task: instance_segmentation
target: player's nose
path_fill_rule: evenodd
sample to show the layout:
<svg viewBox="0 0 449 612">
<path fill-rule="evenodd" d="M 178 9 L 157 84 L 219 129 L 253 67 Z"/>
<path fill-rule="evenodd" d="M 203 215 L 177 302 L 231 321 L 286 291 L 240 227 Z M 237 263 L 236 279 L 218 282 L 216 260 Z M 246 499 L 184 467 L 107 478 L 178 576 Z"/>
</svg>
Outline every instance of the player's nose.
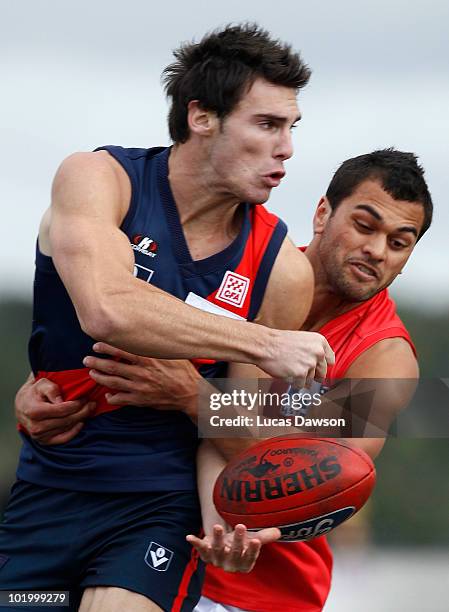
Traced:
<svg viewBox="0 0 449 612">
<path fill-rule="evenodd" d="M 387 250 L 387 241 L 385 236 L 378 234 L 374 234 L 369 236 L 366 241 L 362 248 L 363 253 L 368 256 L 372 259 L 376 261 L 382 261 L 385 259 Z"/>
<path fill-rule="evenodd" d="M 275 149 L 275 156 L 277 159 L 286 160 L 293 156 L 293 146 L 292 135 L 290 129 L 285 129 L 280 131 L 279 138 L 277 145 Z"/>
</svg>

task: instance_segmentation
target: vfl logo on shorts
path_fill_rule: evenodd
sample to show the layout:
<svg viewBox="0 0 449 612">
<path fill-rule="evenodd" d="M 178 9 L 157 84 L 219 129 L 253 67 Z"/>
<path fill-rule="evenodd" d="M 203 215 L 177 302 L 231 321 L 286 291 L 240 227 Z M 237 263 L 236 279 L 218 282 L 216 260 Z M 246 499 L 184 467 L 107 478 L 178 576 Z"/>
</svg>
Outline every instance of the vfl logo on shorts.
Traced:
<svg viewBox="0 0 449 612">
<path fill-rule="evenodd" d="M 224 277 L 220 287 L 216 295 L 216 299 L 240 308 L 242 307 L 249 288 L 250 279 L 234 272 L 227 271 Z"/>
<path fill-rule="evenodd" d="M 152 541 L 148 548 L 144 559 L 146 564 L 151 568 L 157 571 L 165 571 L 168 569 L 174 554 L 172 551 L 162 546 L 156 542 Z"/>
</svg>

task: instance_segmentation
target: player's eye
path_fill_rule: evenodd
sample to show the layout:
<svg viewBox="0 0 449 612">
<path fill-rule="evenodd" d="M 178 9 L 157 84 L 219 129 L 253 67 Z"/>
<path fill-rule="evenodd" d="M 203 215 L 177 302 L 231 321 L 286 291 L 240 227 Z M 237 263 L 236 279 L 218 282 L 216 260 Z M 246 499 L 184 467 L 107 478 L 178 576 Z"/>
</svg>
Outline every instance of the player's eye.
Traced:
<svg viewBox="0 0 449 612">
<path fill-rule="evenodd" d="M 369 233 L 374 230 L 373 229 L 372 227 L 368 225 L 357 220 L 355 220 L 355 223 L 356 227 L 360 232 L 365 233 Z"/>
<path fill-rule="evenodd" d="M 408 244 L 396 239 L 392 239 L 390 242 L 391 245 L 395 250 L 399 250 L 407 247 L 408 245 Z"/>
</svg>

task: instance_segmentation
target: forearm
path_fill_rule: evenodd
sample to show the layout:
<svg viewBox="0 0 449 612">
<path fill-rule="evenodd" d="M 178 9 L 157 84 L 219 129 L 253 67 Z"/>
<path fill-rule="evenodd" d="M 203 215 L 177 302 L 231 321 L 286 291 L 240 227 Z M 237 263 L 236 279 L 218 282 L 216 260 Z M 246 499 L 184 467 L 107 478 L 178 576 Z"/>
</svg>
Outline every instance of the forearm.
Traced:
<svg viewBox="0 0 449 612">
<path fill-rule="evenodd" d="M 209 441 L 220 454 L 225 461 L 227 462 L 234 458 L 237 454 L 266 439 L 267 438 L 218 438 L 210 439 Z"/>
<path fill-rule="evenodd" d="M 213 525 L 218 524 L 225 526 L 225 522 L 217 512 L 213 503 L 213 490 L 216 479 L 226 464 L 225 460 L 212 445 L 209 440 L 203 440 L 198 450 L 197 461 L 197 469 L 198 489 L 201 507 L 203 526 L 204 531 L 207 533 L 211 532 Z"/>
<path fill-rule="evenodd" d="M 256 363 L 269 352 L 271 336 L 277 332 L 258 325 L 210 314 L 188 305 L 177 298 L 132 278 L 117 292 L 113 291 L 103 298 L 103 315 L 100 320 L 96 320 L 88 331 L 95 338 L 136 354 L 160 358 L 184 359 L 199 358 Z"/>
</svg>

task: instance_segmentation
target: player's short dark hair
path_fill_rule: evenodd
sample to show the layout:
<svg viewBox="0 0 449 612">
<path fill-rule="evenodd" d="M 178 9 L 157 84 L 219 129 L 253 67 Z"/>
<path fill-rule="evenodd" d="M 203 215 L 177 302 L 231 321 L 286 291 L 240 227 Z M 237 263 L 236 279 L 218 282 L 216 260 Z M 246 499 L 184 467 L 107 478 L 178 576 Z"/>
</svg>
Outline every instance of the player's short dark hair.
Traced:
<svg viewBox="0 0 449 612">
<path fill-rule="evenodd" d="M 363 181 L 371 179 L 378 180 L 381 184 L 383 189 L 396 200 L 403 200 L 421 203 L 424 209 L 424 221 L 418 239 L 425 233 L 430 226 L 433 213 L 433 203 L 424 176 L 424 170 L 418 163 L 418 157 L 413 153 L 399 151 L 393 148 L 387 148 L 346 160 L 335 173 L 325 194 L 333 211 L 336 209 L 343 199 L 348 198 Z"/>
<path fill-rule="evenodd" d="M 221 120 L 234 109 L 243 95 L 251 86 L 256 78 L 260 77 L 274 84 L 292 88 L 297 91 L 306 85 L 312 73 L 298 53 L 293 51 L 289 45 L 271 38 L 269 33 L 255 24 L 247 23 L 238 25 L 229 25 L 222 29 L 206 34 L 199 43 L 191 42 L 182 44 L 174 53 L 176 61 L 165 68 L 162 77 L 167 95 L 171 100 L 168 122 L 170 135 L 175 143 L 185 143 L 190 135 L 187 120 L 187 108 L 190 101 L 197 99 L 203 109 L 214 111 Z"/>
</svg>

